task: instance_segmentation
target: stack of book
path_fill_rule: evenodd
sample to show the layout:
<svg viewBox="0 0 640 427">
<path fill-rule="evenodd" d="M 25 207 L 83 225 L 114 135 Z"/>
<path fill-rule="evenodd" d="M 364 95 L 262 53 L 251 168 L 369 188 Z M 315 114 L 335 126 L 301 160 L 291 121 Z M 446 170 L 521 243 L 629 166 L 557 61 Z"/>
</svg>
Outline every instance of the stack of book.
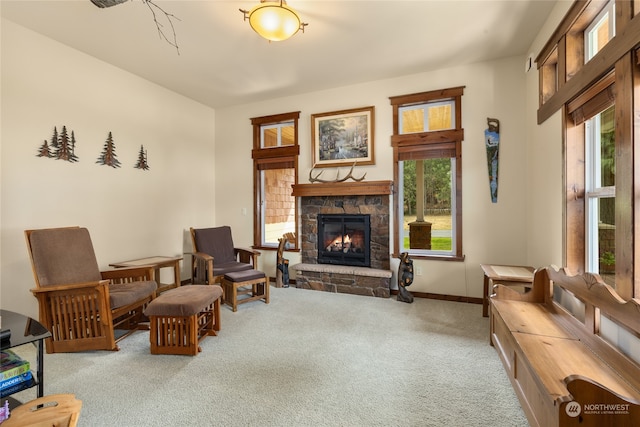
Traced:
<svg viewBox="0 0 640 427">
<path fill-rule="evenodd" d="M 21 358 L 12 351 L 10 350 L 2 350 L 0 353 L 0 393 L 5 396 L 21 389 L 24 384 L 30 382 L 33 378 L 28 361 Z"/>
</svg>

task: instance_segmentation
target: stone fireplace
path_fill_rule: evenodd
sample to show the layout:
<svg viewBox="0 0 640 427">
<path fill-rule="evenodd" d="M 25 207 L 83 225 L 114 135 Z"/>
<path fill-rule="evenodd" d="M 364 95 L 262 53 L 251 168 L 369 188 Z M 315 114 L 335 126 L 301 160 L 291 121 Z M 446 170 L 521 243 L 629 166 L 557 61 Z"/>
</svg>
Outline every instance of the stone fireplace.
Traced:
<svg viewBox="0 0 640 427">
<path fill-rule="evenodd" d="M 390 297 L 390 281 L 392 274 L 390 267 L 389 229 L 391 181 L 375 181 L 369 182 L 314 184 L 298 184 L 293 186 L 293 195 L 300 198 L 301 232 L 301 263 L 290 267 L 296 271 L 296 286 L 309 289 L 383 297 Z M 323 264 L 318 262 L 319 246 L 327 248 L 324 241 L 319 242 L 318 215 L 322 217 L 348 216 L 367 217 L 370 226 L 369 247 L 369 266 L 352 266 L 342 262 Z M 342 236 L 339 244 L 344 252 L 345 242 Z"/>
</svg>

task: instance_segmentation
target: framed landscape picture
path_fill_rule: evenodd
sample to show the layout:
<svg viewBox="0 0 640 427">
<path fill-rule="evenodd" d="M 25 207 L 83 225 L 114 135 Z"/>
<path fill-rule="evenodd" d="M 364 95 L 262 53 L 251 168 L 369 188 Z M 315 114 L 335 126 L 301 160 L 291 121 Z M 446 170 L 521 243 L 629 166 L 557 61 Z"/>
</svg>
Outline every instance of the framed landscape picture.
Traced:
<svg viewBox="0 0 640 427">
<path fill-rule="evenodd" d="M 374 106 L 311 115 L 312 137 L 313 167 L 326 167 L 347 166 L 355 164 L 362 165 L 368 165 L 375 164 L 374 151 Z"/>
</svg>

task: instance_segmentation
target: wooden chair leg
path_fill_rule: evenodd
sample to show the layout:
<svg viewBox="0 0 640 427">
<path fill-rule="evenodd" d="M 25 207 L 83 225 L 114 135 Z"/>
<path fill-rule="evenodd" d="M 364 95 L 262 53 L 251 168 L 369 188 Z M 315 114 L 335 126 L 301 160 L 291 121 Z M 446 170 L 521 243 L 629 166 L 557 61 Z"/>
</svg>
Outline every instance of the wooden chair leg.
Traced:
<svg viewBox="0 0 640 427">
<path fill-rule="evenodd" d="M 219 298 L 214 301 L 214 320 L 215 324 L 214 325 L 214 330 L 219 332 L 221 327 L 220 322 L 220 316 L 221 302 L 221 298 Z"/>
<path fill-rule="evenodd" d="M 231 283 L 232 293 L 232 308 L 233 312 L 236 312 L 238 303 L 237 300 L 237 283 L 233 282 L 235 283 Z"/>
</svg>

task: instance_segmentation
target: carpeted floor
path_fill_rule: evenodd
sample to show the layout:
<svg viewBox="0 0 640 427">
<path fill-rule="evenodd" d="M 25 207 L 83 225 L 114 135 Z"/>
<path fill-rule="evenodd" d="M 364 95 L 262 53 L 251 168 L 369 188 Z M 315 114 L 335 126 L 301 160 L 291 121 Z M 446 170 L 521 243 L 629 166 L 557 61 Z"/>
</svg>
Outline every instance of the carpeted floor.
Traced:
<svg viewBox="0 0 640 427">
<path fill-rule="evenodd" d="M 433 426 L 528 426 L 526 419 L 495 351 L 488 343 L 488 319 L 482 317 L 480 305 L 421 299 L 409 304 L 387 299 L 271 287 L 271 304 L 253 302 L 241 305 L 235 314 L 225 305 L 222 311 L 222 329 L 217 337 L 206 338 L 197 357 L 150 355 L 148 332 L 138 332 L 120 342 L 121 351 L 45 355 L 45 394 L 74 393 L 83 403 L 79 426 Z M 33 389 L 16 396 L 23 401 L 35 398 Z"/>
</svg>

